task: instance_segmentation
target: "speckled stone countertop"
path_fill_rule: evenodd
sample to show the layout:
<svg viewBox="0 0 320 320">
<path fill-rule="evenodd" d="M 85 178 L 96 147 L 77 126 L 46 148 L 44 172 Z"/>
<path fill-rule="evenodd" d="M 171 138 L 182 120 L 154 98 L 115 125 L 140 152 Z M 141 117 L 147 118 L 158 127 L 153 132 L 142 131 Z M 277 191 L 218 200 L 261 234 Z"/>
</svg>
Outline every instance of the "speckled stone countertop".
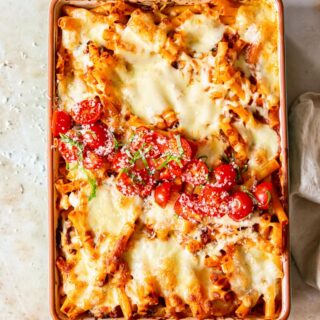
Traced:
<svg viewBox="0 0 320 320">
<path fill-rule="evenodd" d="M 48 0 L 7 0 L 0 2 L 0 131 L 0 301 L 0 318 L 8 320 L 40 320 L 50 319 L 48 304 L 48 259 L 46 153 L 47 91 L 47 58 Z M 288 99 L 289 105 L 297 95 L 304 91 L 311 90 L 320 92 L 320 32 L 320 0 L 284 0 L 285 10 L 288 87 Z M 297 271 L 293 265 L 292 277 L 293 281 L 292 288 L 293 303 L 290 320 L 320 319 L 320 293 L 303 283 Z"/>
</svg>

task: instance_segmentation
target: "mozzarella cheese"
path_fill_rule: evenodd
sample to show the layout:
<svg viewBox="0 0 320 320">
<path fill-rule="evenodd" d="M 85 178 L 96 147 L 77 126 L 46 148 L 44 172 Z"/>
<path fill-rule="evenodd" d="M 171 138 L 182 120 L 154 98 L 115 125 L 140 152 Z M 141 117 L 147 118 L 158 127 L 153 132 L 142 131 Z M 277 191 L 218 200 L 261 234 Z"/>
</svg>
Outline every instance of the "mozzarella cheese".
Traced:
<svg viewBox="0 0 320 320">
<path fill-rule="evenodd" d="M 216 45 L 222 38 L 225 30 L 225 26 L 218 21 L 213 17 L 207 16 L 203 14 L 198 15 L 194 15 L 189 19 L 184 22 L 177 30 L 182 32 L 186 39 L 187 48 L 200 53 L 207 52 L 213 49 Z"/>
<path fill-rule="evenodd" d="M 233 261 L 235 269 L 230 279 L 232 289 L 241 297 L 249 293 L 253 289 L 260 295 L 265 294 L 270 285 L 276 283 L 277 279 L 282 279 L 283 274 L 278 265 L 275 263 L 273 255 L 255 247 L 250 247 L 245 245 L 243 246 L 238 246 L 236 252 L 233 257 Z"/>
<path fill-rule="evenodd" d="M 141 212 L 142 200 L 138 197 L 125 197 L 116 188 L 113 178 L 109 178 L 104 183 L 104 184 L 98 187 L 96 193 L 96 197 L 89 202 L 88 209 L 88 222 L 89 226 L 95 233 L 99 234 L 106 233 L 112 235 L 118 235 L 126 223 L 133 224 Z"/>
<path fill-rule="evenodd" d="M 248 146 L 248 156 L 249 160 L 248 165 L 253 169 L 258 169 L 261 164 L 256 157 L 257 153 L 263 153 L 264 157 L 264 161 L 270 160 L 276 157 L 279 151 L 279 138 L 277 133 L 269 125 L 263 124 L 255 126 L 247 125 L 246 127 L 241 121 L 237 121 L 234 125 Z"/>
<path fill-rule="evenodd" d="M 133 278 L 129 283 L 127 287 L 127 293 L 134 302 L 138 304 L 142 302 L 137 300 L 139 296 L 136 291 L 151 283 L 159 295 L 166 296 L 175 294 L 181 298 L 187 303 L 191 300 L 190 292 L 195 285 L 201 284 L 204 289 L 210 283 L 208 271 L 204 266 L 202 261 L 187 250 L 182 248 L 178 243 L 177 240 L 172 237 L 165 241 L 157 239 L 150 240 L 144 236 L 139 236 L 134 238 L 131 245 L 131 249 L 125 255 L 125 259 L 128 265 Z M 200 281 L 200 272 L 202 279 L 206 278 L 205 281 Z"/>
<path fill-rule="evenodd" d="M 155 45 L 150 42 L 151 46 L 147 46 L 143 37 L 130 27 L 126 27 L 123 33 L 123 41 L 131 44 L 132 39 L 135 39 L 135 50 L 130 52 L 120 49 L 115 53 L 131 66 L 129 69 L 118 69 L 123 85 L 121 91 L 124 103 L 128 104 L 133 113 L 149 123 L 155 123 L 155 117 L 170 109 L 174 110 L 179 118 L 180 124 L 188 136 L 197 139 L 201 139 L 219 131 L 219 117 L 222 113 L 222 109 L 216 106 L 202 84 L 200 76 L 192 81 L 189 74 L 184 74 L 170 65 L 168 61 L 159 54 L 154 51 Z M 130 36 L 130 42 L 128 42 L 128 33 Z"/>
</svg>

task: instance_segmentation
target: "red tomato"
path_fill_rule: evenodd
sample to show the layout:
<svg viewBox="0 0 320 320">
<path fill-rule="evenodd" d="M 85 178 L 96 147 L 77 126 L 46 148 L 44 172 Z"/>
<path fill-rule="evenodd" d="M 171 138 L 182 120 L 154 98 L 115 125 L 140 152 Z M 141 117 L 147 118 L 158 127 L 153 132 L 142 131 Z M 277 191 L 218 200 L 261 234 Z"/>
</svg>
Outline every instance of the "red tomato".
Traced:
<svg viewBox="0 0 320 320">
<path fill-rule="evenodd" d="M 93 98 L 95 99 L 90 99 L 84 100 L 76 104 L 73 108 L 71 112 L 72 117 L 76 123 L 81 124 L 91 124 L 95 122 L 100 119 L 101 113 L 103 108 L 100 99 L 97 97 Z"/>
<path fill-rule="evenodd" d="M 258 201 L 258 205 L 260 209 L 267 210 L 269 206 L 271 200 L 272 184 L 271 182 L 263 182 L 257 186 L 255 191 L 254 194 L 256 198 Z"/>
<path fill-rule="evenodd" d="M 199 197 L 199 201 L 202 214 L 211 216 L 220 217 L 224 216 L 229 210 L 230 206 L 230 197 L 228 192 L 224 189 L 210 185 L 206 185 L 203 189 Z"/>
<path fill-rule="evenodd" d="M 115 171 L 119 172 L 121 169 L 130 167 L 131 166 L 129 157 L 125 152 L 121 151 L 117 153 L 116 153 L 112 161 L 112 167 Z"/>
<path fill-rule="evenodd" d="M 164 182 L 162 183 L 156 187 L 154 195 L 156 203 L 163 208 L 166 207 L 167 204 L 170 198 L 172 184 L 168 182 Z"/>
<path fill-rule="evenodd" d="M 59 141 L 58 149 L 60 153 L 67 163 L 68 162 L 78 161 L 79 155 L 81 151 L 78 147 L 70 143 L 60 140 Z"/>
<path fill-rule="evenodd" d="M 130 151 L 134 153 L 139 150 L 145 152 L 145 158 L 150 158 L 154 159 L 160 156 L 165 150 L 167 146 L 167 138 L 162 134 L 144 127 L 139 127 L 136 132 L 136 133 L 131 142 L 130 147 Z"/>
<path fill-rule="evenodd" d="M 193 195 L 182 193 L 175 203 L 174 207 L 175 213 L 185 219 L 193 222 L 200 221 L 199 208 L 198 202 L 196 197 Z"/>
<path fill-rule="evenodd" d="M 179 136 L 181 135 L 174 135 L 168 140 L 167 150 L 165 150 L 175 156 L 180 156 L 184 160 L 190 160 L 192 156 L 192 149 L 190 145 L 186 139 L 181 137 Z"/>
<path fill-rule="evenodd" d="M 125 195 L 130 196 L 135 195 L 139 195 L 143 197 L 150 195 L 156 182 L 151 175 L 149 175 L 147 169 L 137 170 L 132 169 L 128 172 L 123 172 L 118 179 L 117 184 L 118 190 Z"/>
<path fill-rule="evenodd" d="M 170 161 L 167 165 L 167 166 L 162 169 L 161 170 L 160 175 L 160 179 L 163 180 L 168 180 L 170 181 L 175 179 L 176 178 L 181 176 L 182 174 L 182 169 L 177 162 L 173 161 Z"/>
<path fill-rule="evenodd" d="M 230 164 L 222 164 L 220 165 L 214 169 L 214 172 L 217 183 L 218 186 L 223 188 L 227 190 L 230 190 L 236 183 L 237 172 L 236 171 L 234 167 Z"/>
<path fill-rule="evenodd" d="M 187 165 L 182 176 L 183 181 L 187 182 L 193 185 L 202 185 L 208 182 L 208 169 L 206 165 L 203 161 L 195 159 L 196 160 L 193 160 L 189 163 Z"/>
<path fill-rule="evenodd" d="M 72 124 L 72 119 L 70 115 L 66 112 L 61 110 L 56 110 L 53 112 L 52 121 L 52 126 L 51 126 L 54 137 L 59 137 L 60 135 L 65 133 L 71 128 Z"/>
<path fill-rule="evenodd" d="M 83 126 L 83 141 L 85 145 L 88 149 L 93 150 L 100 156 L 105 156 L 109 154 L 113 151 L 114 147 L 114 139 L 112 133 L 101 123 L 97 123 L 95 124 L 87 125 Z"/>
<path fill-rule="evenodd" d="M 87 169 L 91 170 L 93 169 L 97 169 L 102 167 L 104 162 L 104 158 L 100 156 L 89 150 L 88 149 L 85 153 L 83 161 L 83 166 Z"/>
<path fill-rule="evenodd" d="M 239 221 L 243 219 L 253 212 L 253 202 L 249 195 L 247 193 L 240 191 L 238 191 L 232 195 L 231 204 L 231 212 L 230 210 L 229 215 L 234 221 Z"/>
<path fill-rule="evenodd" d="M 133 185 L 132 180 L 128 174 L 124 173 L 122 173 L 118 179 L 116 185 L 118 189 L 123 195 L 128 196 L 133 196 L 138 194 L 138 191 L 134 183 Z"/>
</svg>

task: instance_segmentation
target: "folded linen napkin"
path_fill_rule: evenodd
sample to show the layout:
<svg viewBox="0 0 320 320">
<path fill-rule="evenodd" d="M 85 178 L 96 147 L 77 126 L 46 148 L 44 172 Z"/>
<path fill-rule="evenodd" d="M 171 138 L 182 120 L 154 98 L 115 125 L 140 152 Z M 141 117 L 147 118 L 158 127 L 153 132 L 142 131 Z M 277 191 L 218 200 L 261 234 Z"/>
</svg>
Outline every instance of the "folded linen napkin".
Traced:
<svg viewBox="0 0 320 320">
<path fill-rule="evenodd" d="M 314 93 L 304 93 L 294 103 L 289 112 L 289 137 L 291 190 L 290 195 L 290 219 L 291 247 L 294 258 L 302 276 L 308 284 L 320 290 L 320 94 Z"/>
</svg>

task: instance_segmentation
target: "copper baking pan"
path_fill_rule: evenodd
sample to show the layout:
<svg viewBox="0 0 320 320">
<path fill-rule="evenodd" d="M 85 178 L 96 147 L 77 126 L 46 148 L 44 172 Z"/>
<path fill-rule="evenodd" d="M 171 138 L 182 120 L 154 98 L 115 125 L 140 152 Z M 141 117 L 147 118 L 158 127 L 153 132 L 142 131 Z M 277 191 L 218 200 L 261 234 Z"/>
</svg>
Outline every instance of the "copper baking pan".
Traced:
<svg viewBox="0 0 320 320">
<path fill-rule="evenodd" d="M 49 213 L 48 219 L 49 225 L 49 287 L 50 311 L 53 319 L 59 320 L 67 319 L 59 310 L 59 306 L 58 283 L 59 279 L 55 264 L 56 258 L 56 238 L 57 214 L 55 211 L 56 193 L 54 188 L 54 184 L 56 173 L 58 156 L 52 147 L 53 140 L 50 128 L 51 124 L 52 111 L 56 108 L 56 92 L 55 65 L 57 36 L 58 32 L 57 21 L 60 16 L 62 6 L 66 4 L 71 5 L 91 8 L 109 0 L 52 0 L 50 5 L 49 12 L 48 74 L 48 143 L 48 187 L 49 195 L 48 199 Z M 284 22 L 283 5 L 281 0 L 274 0 L 278 8 L 279 22 L 279 41 L 280 81 L 280 117 L 281 159 L 283 178 L 283 184 L 284 204 L 286 212 L 288 212 L 288 151 L 287 128 L 287 117 L 286 100 L 285 77 L 284 40 Z M 284 320 L 289 317 L 291 301 L 290 300 L 290 277 L 289 228 L 287 225 L 284 231 L 285 237 L 284 241 L 285 251 L 283 257 L 283 263 L 284 277 L 282 281 L 282 308 L 277 320 Z M 176 3 L 190 3 L 193 1 L 183 0 L 175 0 Z M 150 3 L 153 0 L 138 0 L 138 2 Z"/>
</svg>

